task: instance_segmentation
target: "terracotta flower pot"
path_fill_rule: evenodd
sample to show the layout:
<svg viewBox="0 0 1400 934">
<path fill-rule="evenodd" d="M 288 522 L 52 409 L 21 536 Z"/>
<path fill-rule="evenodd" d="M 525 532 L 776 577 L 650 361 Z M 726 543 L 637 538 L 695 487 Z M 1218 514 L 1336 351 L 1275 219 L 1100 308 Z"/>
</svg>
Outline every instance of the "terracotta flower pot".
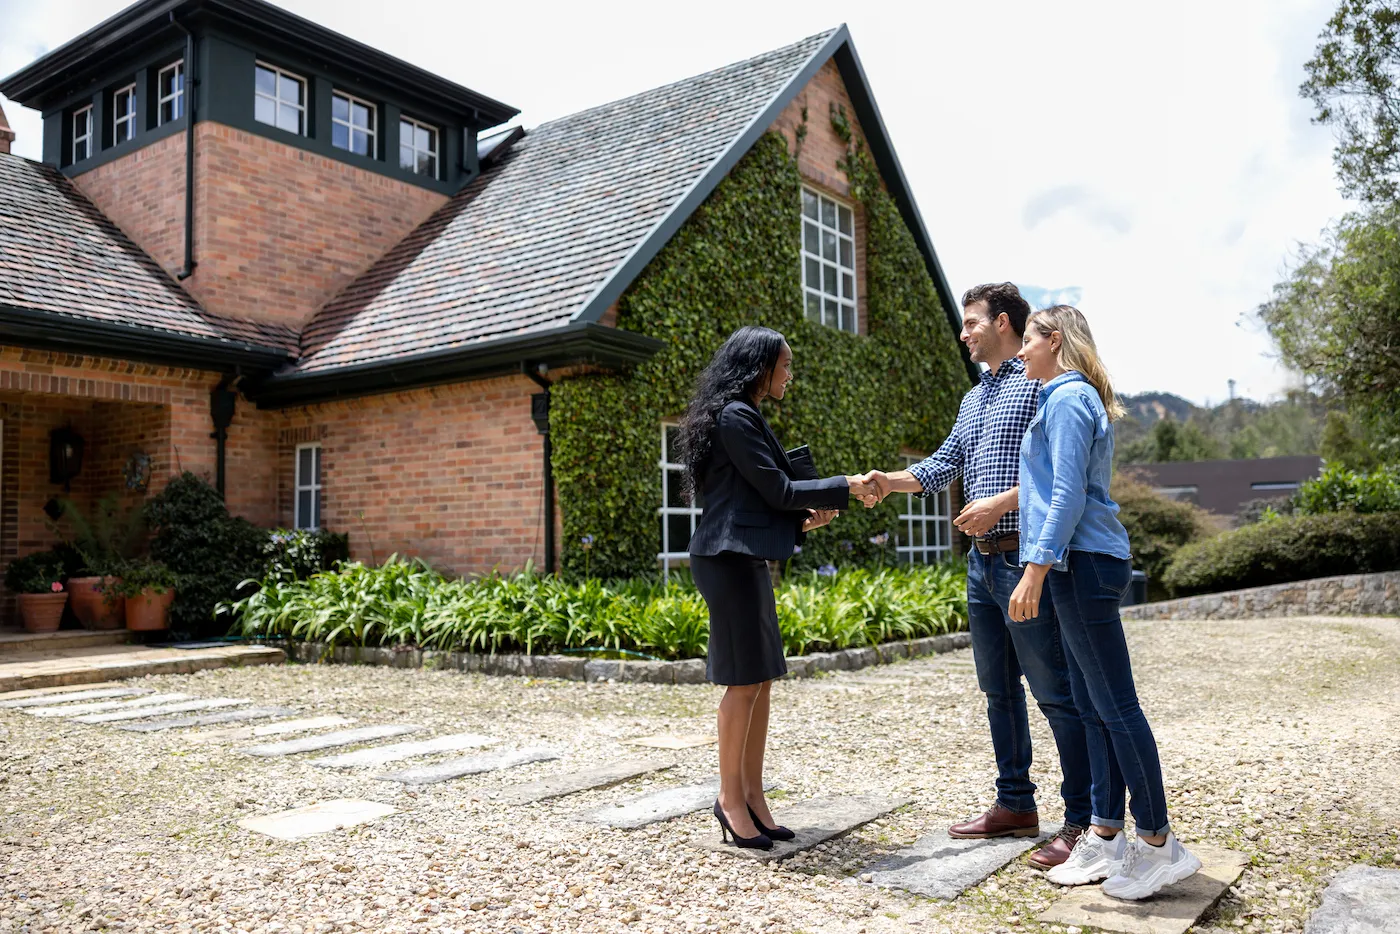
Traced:
<svg viewBox="0 0 1400 934">
<path fill-rule="evenodd" d="M 121 595 L 103 593 L 102 586 L 111 587 L 121 582 L 119 577 L 86 577 L 69 579 L 69 590 L 72 595 L 72 607 L 75 615 L 86 630 L 109 630 L 122 628 L 125 624 L 125 598 Z"/>
<path fill-rule="evenodd" d="M 69 594 L 64 591 L 53 593 L 25 593 L 18 596 L 23 628 L 29 632 L 50 632 L 58 630 Z"/>
<path fill-rule="evenodd" d="M 160 594 L 148 589 L 137 596 L 127 598 L 125 605 L 126 629 L 134 631 L 156 631 L 168 628 L 168 611 L 176 595 L 173 589 Z"/>
</svg>

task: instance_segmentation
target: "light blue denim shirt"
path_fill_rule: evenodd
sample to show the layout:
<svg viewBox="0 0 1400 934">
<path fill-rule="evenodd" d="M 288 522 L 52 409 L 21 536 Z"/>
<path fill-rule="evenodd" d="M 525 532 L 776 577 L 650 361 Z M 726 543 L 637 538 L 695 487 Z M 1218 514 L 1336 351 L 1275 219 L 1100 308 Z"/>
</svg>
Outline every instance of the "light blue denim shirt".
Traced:
<svg viewBox="0 0 1400 934">
<path fill-rule="evenodd" d="M 1109 495 L 1114 443 L 1114 431 L 1097 390 L 1077 371 L 1067 372 L 1046 383 L 1039 393 L 1039 407 L 1021 442 L 1019 504 L 1021 515 L 1021 563 L 1049 564 L 1064 570 L 1068 550 L 1100 553 L 1120 558 L 1131 557 L 1127 532 L 1117 517 L 1119 508 Z"/>
</svg>

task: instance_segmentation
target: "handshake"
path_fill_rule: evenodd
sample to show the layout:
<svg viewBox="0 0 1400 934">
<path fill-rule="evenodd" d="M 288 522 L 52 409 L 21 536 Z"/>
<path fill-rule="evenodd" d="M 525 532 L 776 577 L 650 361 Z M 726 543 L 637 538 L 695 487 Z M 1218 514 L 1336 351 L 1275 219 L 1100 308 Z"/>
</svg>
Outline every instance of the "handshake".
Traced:
<svg viewBox="0 0 1400 934">
<path fill-rule="evenodd" d="M 893 482 L 885 471 L 873 470 L 861 475 L 848 476 L 847 480 L 852 497 L 860 500 L 866 508 L 872 508 L 878 504 L 895 490 Z"/>
</svg>

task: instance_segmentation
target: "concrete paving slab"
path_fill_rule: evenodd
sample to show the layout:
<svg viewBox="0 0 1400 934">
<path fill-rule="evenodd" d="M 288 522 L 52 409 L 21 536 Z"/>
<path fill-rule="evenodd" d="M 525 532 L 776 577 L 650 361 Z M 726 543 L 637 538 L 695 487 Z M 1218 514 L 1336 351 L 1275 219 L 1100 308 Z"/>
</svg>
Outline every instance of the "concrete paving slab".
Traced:
<svg viewBox="0 0 1400 934">
<path fill-rule="evenodd" d="M 200 699 L 162 705 L 137 707 L 132 709 L 107 712 L 72 718 L 72 722 L 91 724 L 103 724 L 128 720 L 142 719 L 170 714 L 182 713 L 243 705 L 248 703 L 248 699 L 218 698 Z"/>
<path fill-rule="evenodd" d="M 92 646 L 118 645 L 127 643 L 131 634 L 124 628 L 113 630 L 63 630 L 41 633 L 33 633 L 21 630 L 0 630 L 0 656 L 11 656 L 22 653 L 33 653 Z"/>
<path fill-rule="evenodd" d="M 122 697 L 130 697 L 153 693 L 150 689 L 140 689 L 124 687 L 109 687 L 107 688 L 71 691 L 61 695 L 45 692 L 44 694 L 0 701 L 0 708 L 15 709 L 50 706 L 81 701 L 92 701 Z M 17 692 L 25 694 L 30 692 Z"/>
<path fill-rule="evenodd" d="M 646 774 L 671 768 L 673 763 L 657 759 L 636 758 L 613 761 L 597 768 L 559 774 L 534 782 L 511 786 L 489 796 L 494 800 L 507 804 L 522 805 L 559 797 L 586 790 L 608 787 Z"/>
<path fill-rule="evenodd" d="M 469 775 L 515 767 L 535 762 L 558 759 L 558 752 L 541 746 L 521 749 L 459 758 L 436 764 L 390 773 L 372 776 L 380 781 L 391 781 L 412 785 L 422 785 L 433 784 Z"/>
<path fill-rule="evenodd" d="M 286 657 L 280 649 L 255 645 L 233 645 L 217 648 L 190 650 L 124 645 L 92 646 L 7 656 L 0 663 L 0 692 L 70 685 L 81 685 L 156 674 L 191 673 L 212 668 L 260 664 L 281 663 Z"/>
<path fill-rule="evenodd" d="M 462 733 L 435 737 L 431 739 L 379 746 L 342 754 L 323 757 L 311 760 L 311 765 L 323 768 L 342 769 L 381 764 L 421 756 L 481 747 L 497 743 L 500 739 L 472 733 Z"/>
<path fill-rule="evenodd" d="M 1243 853 L 1207 846 L 1190 845 L 1190 850 L 1202 860 L 1203 868 L 1198 873 L 1140 902 L 1118 900 L 1105 895 L 1099 886 L 1084 886 L 1071 890 L 1036 919 L 1047 924 L 1082 925 L 1122 934 L 1184 934 L 1224 893 L 1241 876 L 1248 859 Z"/>
<path fill-rule="evenodd" d="M 674 750 L 684 749 L 716 744 L 718 737 L 701 734 L 658 734 L 658 735 L 642 737 L 621 741 L 621 745 L 629 745 Z"/>
<path fill-rule="evenodd" d="M 1371 866 L 1357 865 L 1344 870 L 1335 877 L 1324 892 L 1321 904 L 1309 919 L 1304 934 L 1394 934 L 1400 926 L 1400 870 L 1382 869 Z"/>
<path fill-rule="evenodd" d="M 859 796 L 837 796 L 809 799 L 773 812 L 774 821 L 793 830 L 797 837 L 790 841 L 776 841 L 770 850 L 743 849 L 722 843 L 718 826 L 707 828 L 704 834 L 691 842 L 700 848 L 764 862 L 780 861 L 829 840 L 843 835 L 868 822 L 910 803 L 911 799 L 869 795 Z"/>
<path fill-rule="evenodd" d="M 192 742 L 200 743 L 231 742 L 254 738 L 293 733 L 346 725 L 354 722 L 353 718 L 331 715 L 290 720 L 256 727 L 247 727 L 213 731 L 207 731 L 188 734 L 183 737 Z"/>
<path fill-rule="evenodd" d="M 99 682 L 6 691 L 0 694 L 0 700 L 12 700 L 32 697 L 54 695 L 77 692 L 94 689 L 119 688 L 129 686 L 119 681 Z"/>
<path fill-rule="evenodd" d="M 277 717 L 288 716 L 297 713 L 296 708 L 272 706 L 262 706 L 223 711 L 215 713 L 161 718 L 142 722 L 118 724 L 117 729 L 136 732 L 157 732 L 173 729 Z"/>
<path fill-rule="evenodd" d="M 284 756 L 361 743 L 420 731 L 420 726 L 399 724 L 366 727 L 248 747 L 242 750 L 246 754 L 264 757 Z"/>
<path fill-rule="evenodd" d="M 131 700 L 94 701 L 82 703 L 27 708 L 22 711 L 28 715 L 38 717 L 74 717 L 83 715 L 157 705 L 189 699 L 192 695 L 176 692 L 169 693 L 149 693 Z"/>
<path fill-rule="evenodd" d="M 295 840 L 373 821 L 397 812 L 397 808 L 385 804 L 356 799 L 337 799 L 274 814 L 247 818 L 239 821 L 238 825 L 246 829 L 284 840 Z"/>
<path fill-rule="evenodd" d="M 719 780 L 717 776 L 701 783 L 668 788 L 591 810 L 578 815 L 581 820 L 621 829 L 635 829 L 660 821 L 672 819 L 696 811 L 712 807 L 719 791 Z M 775 786 L 770 782 L 765 789 L 770 790 Z"/>
<path fill-rule="evenodd" d="M 869 868 L 873 883 L 881 887 L 894 888 L 931 898 L 951 900 L 1000 869 L 1013 859 L 1059 831 L 1059 825 L 1042 825 L 1042 832 L 1038 837 L 979 839 L 955 839 L 948 836 L 946 830 L 940 830 L 922 837 L 912 845 L 893 854 Z"/>
</svg>

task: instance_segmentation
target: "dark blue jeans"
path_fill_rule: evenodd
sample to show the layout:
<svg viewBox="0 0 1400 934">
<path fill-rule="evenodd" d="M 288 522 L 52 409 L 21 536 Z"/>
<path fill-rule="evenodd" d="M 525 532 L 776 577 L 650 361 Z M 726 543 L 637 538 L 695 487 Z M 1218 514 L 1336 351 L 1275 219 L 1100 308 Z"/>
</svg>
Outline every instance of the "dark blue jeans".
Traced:
<svg viewBox="0 0 1400 934">
<path fill-rule="evenodd" d="M 1121 600 L 1131 583 L 1131 561 L 1097 553 L 1068 551 L 1066 571 L 1051 570 L 1046 581 L 1069 656 L 1069 669 L 1074 698 L 1084 715 L 1093 777 L 1093 824 L 1123 828 L 1125 812 L 1125 788 L 1131 792 L 1131 806 L 1138 834 L 1163 835 L 1170 829 L 1157 743 L 1138 701 L 1119 610 Z"/>
<path fill-rule="evenodd" d="M 1074 700 L 1057 619 L 1048 593 L 1043 593 L 1038 617 L 1022 622 L 1011 622 L 1007 611 L 1010 598 L 1023 574 L 1013 555 L 982 555 L 974 550 L 968 555 L 968 587 L 969 625 L 979 686 L 987 697 L 988 718 L 998 770 L 997 801 L 1010 810 L 1023 813 L 1036 810 L 1036 786 L 1030 779 L 1032 752 L 1025 693 L 1021 680 L 1023 673 L 1040 708 L 1048 720 L 1058 748 L 1063 780 L 1061 787 L 1067 821 L 1084 826 L 1089 822 L 1091 773 L 1085 726 Z"/>
</svg>

